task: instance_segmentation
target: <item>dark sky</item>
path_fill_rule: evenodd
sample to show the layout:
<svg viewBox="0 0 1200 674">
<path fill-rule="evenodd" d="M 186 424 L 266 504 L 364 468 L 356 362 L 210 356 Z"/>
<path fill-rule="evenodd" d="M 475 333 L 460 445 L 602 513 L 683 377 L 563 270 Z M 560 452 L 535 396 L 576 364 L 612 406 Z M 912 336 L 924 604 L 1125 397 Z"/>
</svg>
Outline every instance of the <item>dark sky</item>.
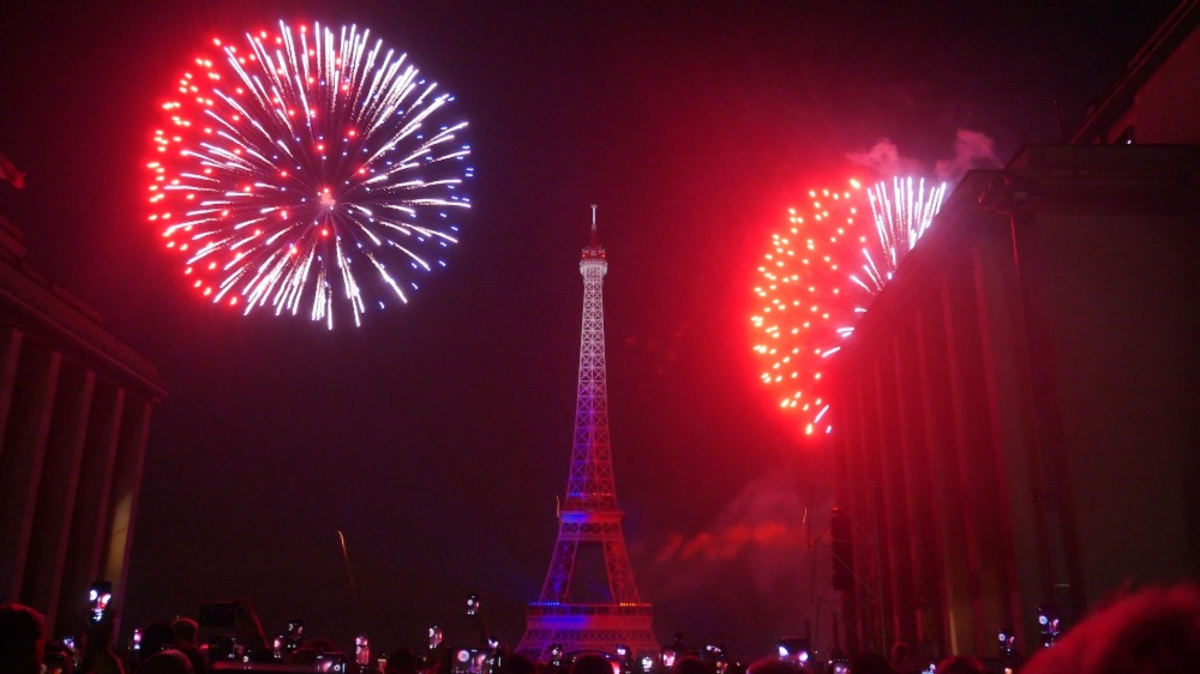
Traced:
<svg viewBox="0 0 1200 674">
<path fill-rule="evenodd" d="M 746 655 L 763 653 L 775 637 L 829 624 L 827 572 L 805 543 L 804 509 L 825 512 L 826 453 L 804 444 L 758 383 L 750 349 L 751 278 L 770 233 L 802 190 L 866 173 L 846 160 L 886 138 L 926 168 L 953 156 L 957 129 L 983 132 L 1003 162 L 1024 143 L 1056 140 L 1055 98 L 1070 126 L 1171 8 L 1166 0 L 1110 8 L 1108 3 L 884 3 L 831 1 L 730 3 L 280 2 L 139 2 L 128 3 L 26 3 L 0 16 L 0 151 L 30 175 L 24 192 L 0 184 L 0 213 L 26 232 L 30 263 L 98 309 L 110 330 L 156 362 L 171 391 L 152 421 L 125 611 L 126 623 L 194 614 L 201 600 L 248 596 L 272 632 L 293 616 L 348 648 L 351 634 L 365 629 L 379 648 L 418 644 L 428 622 L 443 622 L 457 643 L 476 638 L 459 610 L 468 591 L 481 592 L 494 634 L 514 644 L 523 629 L 523 606 L 538 594 L 556 532 L 555 498 L 565 487 L 573 414 L 582 292 L 577 263 L 595 202 L 611 266 L 605 285 L 610 405 L 618 491 L 639 589 L 654 604 L 660 639 L 682 630 L 691 642 L 724 641 Z M 363 328 L 329 331 L 306 320 L 243 315 L 208 306 L 181 283 L 177 261 L 160 250 L 143 201 L 155 110 L 184 63 L 211 38 L 274 25 L 280 19 L 366 25 L 459 97 L 459 112 L 471 122 L 474 206 L 448 266 L 400 310 L 368 314 Z M 351 593 L 337 531 L 346 535 L 356 591 Z"/>
</svg>

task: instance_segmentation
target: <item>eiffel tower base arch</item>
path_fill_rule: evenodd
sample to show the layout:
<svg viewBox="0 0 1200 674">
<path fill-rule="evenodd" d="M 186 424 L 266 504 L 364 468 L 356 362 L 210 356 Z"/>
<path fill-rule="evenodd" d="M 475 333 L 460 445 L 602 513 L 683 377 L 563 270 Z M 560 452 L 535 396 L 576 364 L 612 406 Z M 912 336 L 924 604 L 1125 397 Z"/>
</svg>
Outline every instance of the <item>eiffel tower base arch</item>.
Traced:
<svg viewBox="0 0 1200 674">
<path fill-rule="evenodd" d="M 661 647 L 652 631 L 652 605 L 646 604 L 624 606 L 609 604 L 552 604 L 532 603 L 527 606 L 527 629 L 516 651 L 538 663 L 551 660 L 551 649 L 556 643 L 562 646 L 566 657 L 585 652 L 599 652 L 615 656 L 618 646 L 627 646 L 637 658 L 646 655 L 657 656 Z"/>
</svg>

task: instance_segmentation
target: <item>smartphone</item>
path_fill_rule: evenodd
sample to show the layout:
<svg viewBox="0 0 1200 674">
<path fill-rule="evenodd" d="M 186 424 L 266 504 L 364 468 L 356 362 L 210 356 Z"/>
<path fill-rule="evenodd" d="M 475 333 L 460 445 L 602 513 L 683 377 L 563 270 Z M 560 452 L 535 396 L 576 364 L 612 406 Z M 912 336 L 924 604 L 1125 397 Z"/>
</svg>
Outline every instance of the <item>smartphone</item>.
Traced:
<svg viewBox="0 0 1200 674">
<path fill-rule="evenodd" d="M 112 583 L 108 581 L 95 581 L 91 586 L 89 590 L 89 620 L 94 624 L 100 623 L 103 619 L 112 597 Z"/>
<path fill-rule="evenodd" d="M 331 674 L 346 674 L 347 670 L 346 659 L 345 655 L 341 653 L 331 652 L 327 652 L 318 655 L 316 663 L 318 672 L 327 672 Z"/>
<path fill-rule="evenodd" d="M 355 638 L 355 664 L 362 666 L 369 664 L 370 658 L 370 651 L 368 637 L 359 635 Z"/>
<path fill-rule="evenodd" d="M 477 652 L 475 649 L 463 648 L 456 648 L 451 650 L 450 656 L 450 670 L 451 674 L 474 674 L 477 672 L 476 663 Z"/>
</svg>

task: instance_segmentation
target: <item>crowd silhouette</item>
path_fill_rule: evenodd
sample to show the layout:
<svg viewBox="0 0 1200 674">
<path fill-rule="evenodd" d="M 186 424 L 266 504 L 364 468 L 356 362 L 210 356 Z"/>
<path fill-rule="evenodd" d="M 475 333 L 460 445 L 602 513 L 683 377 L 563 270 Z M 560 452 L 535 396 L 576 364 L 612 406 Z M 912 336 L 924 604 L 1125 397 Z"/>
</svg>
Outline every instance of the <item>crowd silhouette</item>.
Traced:
<svg viewBox="0 0 1200 674">
<path fill-rule="evenodd" d="M 335 674 L 645 674 L 631 658 L 621 659 L 596 653 L 585 653 L 553 663 L 539 663 L 494 644 L 465 671 L 451 664 L 450 650 L 440 646 L 418 654 L 404 647 L 393 651 L 383 660 L 346 654 L 333 641 L 301 637 L 299 630 L 292 641 L 282 637 L 269 644 L 250 604 L 241 599 L 227 608 L 229 635 L 200 644 L 201 624 L 187 617 L 145 625 L 132 647 L 121 651 L 114 647 L 112 617 L 91 621 L 77 645 L 73 640 L 48 640 L 44 618 L 33 608 L 13 603 L 0 604 L 0 674 L 204 674 L 217 671 L 328 672 Z M 1187 584 L 1172 587 L 1144 589 L 1097 608 L 1050 647 L 1040 649 L 1025 663 L 1001 662 L 995 674 L 1188 674 L 1200 671 L 1200 586 Z M 802 658 L 774 656 L 745 664 L 729 662 L 705 652 L 682 653 L 666 666 L 660 661 L 651 674 L 922 674 L 986 674 L 985 662 L 969 654 L 954 654 L 936 663 L 919 663 L 906 643 L 896 643 L 887 657 L 869 651 L 848 659 L 836 649 L 825 659 L 806 652 Z"/>
</svg>

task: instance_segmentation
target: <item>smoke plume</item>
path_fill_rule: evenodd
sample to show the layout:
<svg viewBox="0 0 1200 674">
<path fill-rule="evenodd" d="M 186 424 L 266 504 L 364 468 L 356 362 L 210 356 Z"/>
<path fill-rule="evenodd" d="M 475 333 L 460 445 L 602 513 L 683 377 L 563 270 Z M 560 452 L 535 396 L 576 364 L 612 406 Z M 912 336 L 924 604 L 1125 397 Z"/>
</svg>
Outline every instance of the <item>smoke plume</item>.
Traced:
<svg viewBox="0 0 1200 674">
<path fill-rule="evenodd" d="M 869 168 L 883 178 L 888 178 L 899 175 L 918 173 L 923 172 L 923 166 L 919 161 L 901 156 L 897 145 L 886 137 L 876 143 L 869 151 L 860 153 L 851 153 L 846 156 L 852 163 Z"/>
<path fill-rule="evenodd" d="M 773 475 L 752 482 L 702 531 L 694 533 L 669 532 L 648 555 L 647 573 L 639 585 L 648 590 L 666 627 L 751 646 L 762 655 L 777 636 L 803 633 L 809 624 L 815 632 L 825 633 L 831 620 L 826 596 L 829 576 L 828 551 L 823 542 L 831 497 L 827 489 L 817 490 L 798 483 L 793 476 Z"/>
<path fill-rule="evenodd" d="M 1004 165 L 995 155 L 994 140 L 983 132 L 966 129 L 957 129 L 955 140 L 955 153 L 953 157 L 937 160 L 934 164 L 934 172 L 938 179 L 952 183 L 958 181 L 968 170 L 977 169 L 996 168 Z M 902 155 L 896 143 L 887 138 L 883 138 L 867 151 L 847 154 L 847 159 L 854 164 L 868 168 L 875 172 L 881 180 L 903 175 L 921 175 L 927 173 L 927 164 L 919 160 Z"/>
<path fill-rule="evenodd" d="M 968 171 L 977 168 L 996 168 L 1003 165 L 996 157 L 994 153 L 994 142 L 992 138 L 981 132 L 963 129 L 959 129 L 956 134 L 955 151 L 955 158 L 939 160 L 936 164 L 936 172 L 938 177 L 948 181 L 958 179 Z"/>
</svg>

